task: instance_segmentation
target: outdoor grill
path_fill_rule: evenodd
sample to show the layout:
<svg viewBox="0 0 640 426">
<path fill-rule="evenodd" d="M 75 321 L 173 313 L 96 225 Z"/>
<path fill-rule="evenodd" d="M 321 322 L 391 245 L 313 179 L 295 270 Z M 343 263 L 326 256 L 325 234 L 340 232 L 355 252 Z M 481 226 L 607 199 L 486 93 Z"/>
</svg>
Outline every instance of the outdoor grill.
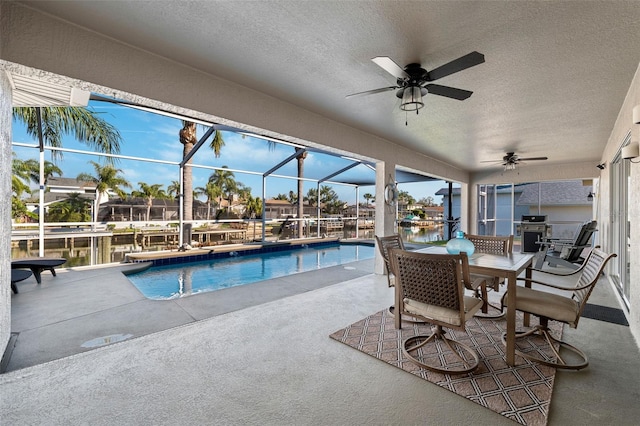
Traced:
<svg viewBox="0 0 640 426">
<path fill-rule="evenodd" d="M 539 249 L 539 245 L 535 243 L 540 240 L 545 236 L 546 236 L 550 228 L 546 223 L 546 215 L 522 215 L 521 224 L 520 228 L 521 232 L 521 253 L 532 252 L 537 252 Z"/>
</svg>

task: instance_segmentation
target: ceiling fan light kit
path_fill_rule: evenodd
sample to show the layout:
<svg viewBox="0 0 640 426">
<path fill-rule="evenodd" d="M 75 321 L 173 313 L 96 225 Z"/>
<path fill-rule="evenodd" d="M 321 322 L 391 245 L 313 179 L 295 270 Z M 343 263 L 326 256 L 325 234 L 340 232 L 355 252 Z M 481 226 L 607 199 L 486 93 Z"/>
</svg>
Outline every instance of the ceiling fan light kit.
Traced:
<svg viewBox="0 0 640 426">
<path fill-rule="evenodd" d="M 424 105 L 422 98 L 421 88 L 417 86 L 414 86 L 405 88 L 402 92 L 403 93 L 401 102 L 400 109 L 404 111 L 417 111 L 425 106 Z"/>
</svg>

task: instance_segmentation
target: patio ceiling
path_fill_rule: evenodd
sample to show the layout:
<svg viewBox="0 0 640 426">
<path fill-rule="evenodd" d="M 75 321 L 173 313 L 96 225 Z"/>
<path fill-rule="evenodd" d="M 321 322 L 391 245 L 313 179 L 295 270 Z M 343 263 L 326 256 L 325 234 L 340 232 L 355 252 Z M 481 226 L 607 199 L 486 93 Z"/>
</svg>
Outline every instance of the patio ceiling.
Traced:
<svg viewBox="0 0 640 426">
<path fill-rule="evenodd" d="M 548 156 L 547 165 L 599 160 L 640 59 L 640 8 L 637 1 L 543 2 L 535 1 L 504 2 L 466 1 L 452 2 L 376 1 L 335 2 L 274 0 L 267 2 L 154 1 L 124 2 L 98 1 L 88 2 L 30 1 L 20 2 L 117 40 L 248 87 L 469 171 L 478 171 L 501 165 L 486 162 L 499 159 L 509 150 L 523 157 Z M 439 84 L 474 91 L 470 99 L 459 101 L 431 94 L 425 96 L 425 106 L 418 115 L 401 112 L 394 91 L 346 100 L 347 94 L 394 85 L 395 79 L 371 61 L 374 56 L 388 56 L 402 66 L 417 61 L 428 71 L 474 50 L 484 54 L 487 62 L 438 80 Z"/>
</svg>

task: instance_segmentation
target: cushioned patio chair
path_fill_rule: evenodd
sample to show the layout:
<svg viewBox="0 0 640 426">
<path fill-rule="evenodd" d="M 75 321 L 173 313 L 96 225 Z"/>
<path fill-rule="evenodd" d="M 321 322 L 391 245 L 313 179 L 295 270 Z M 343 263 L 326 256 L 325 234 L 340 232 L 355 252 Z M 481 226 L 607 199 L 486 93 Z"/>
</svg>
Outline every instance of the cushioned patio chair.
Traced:
<svg viewBox="0 0 640 426">
<path fill-rule="evenodd" d="M 577 370 L 587 367 L 588 363 L 588 358 L 581 350 L 569 344 L 554 337 L 550 332 L 548 326 L 549 320 L 559 321 L 567 324 L 572 328 L 576 328 L 587 300 L 598 281 L 608 261 L 617 255 L 604 253 L 598 248 L 594 248 L 580 268 L 569 274 L 561 274 L 545 271 L 537 271 L 550 276 L 577 276 L 576 284 L 570 288 L 543 282 L 535 279 L 517 278 L 525 281 L 529 287 L 516 286 L 516 304 L 515 309 L 539 317 L 539 325 L 526 332 L 516 333 L 516 340 L 532 335 L 538 335 L 543 336 L 552 349 L 557 360 L 544 359 L 536 355 L 537 352 L 523 352 L 516 346 L 516 354 L 539 363 L 557 368 Z M 529 288 L 532 283 L 568 292 L 568 296 Z M 555 348 L 555 344 L 573 354 L 572 360 L 565 360 Z M 504 293 L 502 300 L 503 307 L 507 306 L 507 293 Z M 506 338 L 503 334 L 503 344 Z"/>
<path fill-rule="evenodd" d="M 46 270 L 50 271 L 53 276 L 57 276 L 54 268 L 66 263 L 67 259 L 61 258 L 25 258 L 11 261 L 11 269 L 30 269 L 34 276 L 38 284 L 41 284 L 41 273 Z"/>
<path fill-rule="evenodd" d="M 502 255 L 507 256 L 513 253 L 513 235 L 507 236 L 487 236 L 481 235 L 465 234 L 465 237 L 473 243 L 475 248 L 475 253 L 482 253 Z M 491 318 L 495 319 L 503 317 L 505 313 L 497 306 L 491 305 L 488 300 L 487 290 L 492 289 L 498 292 L 500 284 L 504 284 L 504 278 L 475 274 L 471 274 L 471 283 L 476 282 L 475 278 L 484 278 L 486 285 L 475 288 L 471 288 L 484 303 L 481 310 L 477 315 L 486 318 Z M 492 312 L 489 311 L 491 307 Z"/>
<path fill-rule="evenodd" d="M 573 269 L 577 269 L 586 260 L 582 257 L 582 253 L 585 248 L 591 247 L 591 241 L 593 233 L 597 230 L 597 221 L 594 220 L 583 224 L 575 233 L 573 239 L 560 239 L 546 238 L 539 242 L 540 250 L 536 256 L 536 260 L 534 268 L 541 270 L 545 261 L 552 267 L 559 266 L 564 266 Z"/>
<path fill-rule="evenodd" d="M 465 282 L 470 280 L 467 254 L 461 253 L 456 255 L 446 254 L 431 254 L 411 252 L 397 249 L 390 249 L 390 259 L 391 269 L 396 278 L 395 289 L 395 327 L 400 330 L 402 323 L 402 316 L 408 316 L 433 324 L 432 335 L 416 335 L 405 339 L 402 345 L 402 351 L 412 362 L 426 369 L 449 374 L 467 373 L 474 370 L 479 365 L 479 356 L 473 348 L 461 342 L 447 338 L 443 327 L 464 331 L 466 322 L 481 308 L 483 301 L 479 298 L 464 295 Z M 435 348 L 426 348 L 431 343 L 445 352 L 440 354 Z"/>
<path fill-rule="evenodd" d="M 390 269 L 389 256 L 389 250 L 391 248 L 404 250 L 405 249 L 403 241 L 399 235 L 395 234 L 390 236 L 382 237 L 374 236 L 379 250 L 384 261 L 385 269 L 385 274 L 386 272 L 389 287 L 394 287 L 395 279 Z"/>
</svg>

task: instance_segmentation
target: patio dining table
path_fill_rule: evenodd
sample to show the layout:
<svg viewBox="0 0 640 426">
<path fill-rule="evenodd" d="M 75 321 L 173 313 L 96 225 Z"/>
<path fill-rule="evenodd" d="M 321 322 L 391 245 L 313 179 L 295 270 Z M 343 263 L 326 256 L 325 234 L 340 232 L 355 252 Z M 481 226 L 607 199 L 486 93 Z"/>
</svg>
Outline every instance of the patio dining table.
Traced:
<svg viewBox="0 0 640 426">
<path fill-rule="evenodd" d="M 508 365 L 515 366 L 515 344 L 516 322 L 516 311 L 514 307 L 516 306 L 516 283 L 518 275 L 525 272 L 527 278 L 531 278 L 532 270 L 532 266 L 535 254 L 531 253 L 514 253 L 507 255 L 500 255 L 480 253 L 476 253 L 469 257 L 469 271 L 475 274 L 505 278 L 507 287 L 507 306 L 506 319 L 507 323 L 506 338 L 506 361 Z M 435 253 L 439 254 L 446 253 L 445 247 L 431 247 L 417 250 L 422 253 Z M 524 319 L 524 325 L 528 327 L 528 314 Z"/>
</svg>

